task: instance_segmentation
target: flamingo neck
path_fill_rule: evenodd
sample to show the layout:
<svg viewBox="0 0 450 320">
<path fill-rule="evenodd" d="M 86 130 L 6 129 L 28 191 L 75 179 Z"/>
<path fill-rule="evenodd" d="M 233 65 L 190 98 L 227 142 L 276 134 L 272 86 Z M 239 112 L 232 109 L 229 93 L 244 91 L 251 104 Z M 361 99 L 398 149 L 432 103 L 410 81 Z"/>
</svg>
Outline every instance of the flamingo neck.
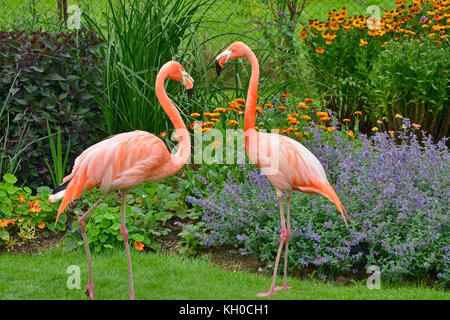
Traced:
<svg viewBox="0 0 450 320">
<path fill-rule="evenodd" d="M 245 56 L 249 59 L 252 69 L 246 101 L 245 109 L 244 122 L 244 132 L 250 129 L 255 129 L 255 124 L 256 110 L 258 89 L 259 75 L 259 65 L 257 59 L 255 55 L 251 49 L 247 47 Z"/>
<path fill-rule="evenodd" d="M 190 137 L 189 133 L 181 116 L 174 104 L 170 99 L 167 94 L 164 85 L 164 83 L 168 76 L 169 70 L 165 70 L 161 69 L 156 79 L 155 89 L 157 97 L 162 107 L 168 116 L 172 123 L 174 127 L 179 140 L 179 147 L 176 153 L 172 155 L 172 166 L 173 172 L 177 172 L 186 162 L 189 158 L 191 153 L 191 144 Z"/>
</svg>

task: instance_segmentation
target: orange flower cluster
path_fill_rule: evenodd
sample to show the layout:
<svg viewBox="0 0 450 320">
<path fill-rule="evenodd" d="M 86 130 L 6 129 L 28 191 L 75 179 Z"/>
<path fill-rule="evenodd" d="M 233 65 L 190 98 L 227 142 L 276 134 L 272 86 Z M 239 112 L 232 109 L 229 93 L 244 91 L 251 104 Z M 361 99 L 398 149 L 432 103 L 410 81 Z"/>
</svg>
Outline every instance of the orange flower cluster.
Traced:
<svg viewBox="0 0 450 320">
<path fill-rule="evenodd" d="M 373 17 L 365 17 L 361 15 L 350 17 L 347 16 L 347 9 L 344 7 L 338 11 L 334 9 L 327 14 L 328 19 L 324 23 L 316 19 L 310 20 L 308 24 L 302 24 L 299 37 L 305 40 L 311 33 L 311 37 L 317 37 L 320 35 L 325 41 L 325 45 L 331 45 L 339 35 L 338 31 L 341 30 L 344 32 L 351 29 L 367 30 L 367 36 L 379 38 L 387 34 L 391 35 L 397 40 L 401 37 L 413 37 L 420 41 L 420 38 L 425 37 L 436 39 L 435 43 L 442 44 L 441 40 L 449 38 L 446 30 L 450 28 L 450 0 L 412 0 L 413 3 L 407 6 L 407 0 L 395 0 L 396 9 L 389 11 L 385 11 L 378 21 Z M 370 41 L 361 37 L 359 46 L 366 46 Z M 320 46 L 314 50 L 319 54 L 324 53 L 324 48 Z M 386 46 L 388 42 L 383 42 L 381 46 Z"/>
<path fill-rule="evenodd" d="M 5 220 L 0 220 L 0 227 L 6 227 L 10 224 L 15 224 L 15 220 L 13 219 L 3 219 Z"/>
</svg>

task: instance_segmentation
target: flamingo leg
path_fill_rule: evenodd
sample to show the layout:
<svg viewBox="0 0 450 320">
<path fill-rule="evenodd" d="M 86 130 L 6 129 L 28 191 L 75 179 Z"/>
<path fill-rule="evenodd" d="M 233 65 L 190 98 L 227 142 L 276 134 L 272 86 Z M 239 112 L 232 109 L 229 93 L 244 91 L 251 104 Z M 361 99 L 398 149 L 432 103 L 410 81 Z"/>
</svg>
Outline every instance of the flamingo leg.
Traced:
<svg viewBox="0 0 450 320">
<path fill-rule="evenodd" d="M 288 254 L 288 250 L 290 235 L 291 235 L 290 228 L 290 192 L 288 192 L 287 195 L 287 229 L 284 236 L 285 240 L 285 252 L 284 271 L 283 282 L 283 286 L 279 287 L 278 285 L 275 289 L 276 290 L 285 290 L 290 289 L 292 288 L 287 286 L 287 270 Z"/>
<path fill-rule="evenodd" d="M 123 193 L 122 206 L 122 217 L 120 231 L 123 238 L 127 257 L 128 268 L 129 274 L 130 296 L 130 300 L 135 300 L 134 293 L 133 279 L 132 272 L 132 268 L 131 261 L 129 244 L 128 240 L 128 236 L 129 234 L 126 227 L 126 199 L 128 191 L 124 189 Z"/>
<path fill-rule="evenodd" d="M 78 224 L 81 231 L 84 242 L 88 267 L 89 281 L 85 293 L 93 300 L 95 300 L 94 291 L 94 287 L 92 273 L 91 262 L 90 251 L 86 233 L 85 228 L 86 224 L 86 220 L 89 216 L 95 209 L 109 194 L 109 192 L 103 194 L 101 198 L 78 220 Z"/>
<path fill-rule="evenodd" d="M 279 248 L 277 254 L 272 280 L 271 286 L 269 291 L 267 292 L 262 293 L 258 293 L 258 296 L 262 296 L 261 297 L 273 295 L 275 292 L 275 285 L 277 273 L 278 266 L 280 258 L 283 245 L 285 240 L 285 236 L 286 230 L 284 214 L 283 209 L 282 193 L 277 191 L 279 208 L 280 210 L 280 214 L 282 231 L 280 237 L 280 243 Z"/>
</svg>

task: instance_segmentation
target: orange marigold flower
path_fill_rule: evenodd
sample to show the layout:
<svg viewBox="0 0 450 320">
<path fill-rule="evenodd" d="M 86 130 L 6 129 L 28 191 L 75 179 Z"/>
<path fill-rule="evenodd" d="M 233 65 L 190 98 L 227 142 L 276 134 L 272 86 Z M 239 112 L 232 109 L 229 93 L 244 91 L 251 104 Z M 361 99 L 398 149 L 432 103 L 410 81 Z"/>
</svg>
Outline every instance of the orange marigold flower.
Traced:
<svg viewBox="0 0 450 320">
<path fill-rule="evenodd" d="M 362 112 L 360 111 L 355 111 L 354 114 L 357 115 L 362 115 Z"/>
<path fill-rule="evenodd" d="M 299 104 L 298 108 L 303 109 L 307 109 L 307 106 L 306 105 L 301 103 L 302 104 Z"/>
<path fill-rule="evenodd" d="M 415 128 L 417 130 L 419 130 L 421 127 L 421 125 L 414 123 L 412 123 L 411 126 Z"/>
<path fill-rule="evenodd" d="M 317 116 L 322 117 L 326 117 L 329 115 L 325 112 L 317 112 Z"/>
<path fill-rule="evenodd" d="M 290 96 L 290 94 L 286 93 L 282 95 L 282 96 L 286 98 Z"/>
<path fill-rule="evenodd" d="M 238 103 L 244 103 L 245 101 L 246 100 L 242 98 L 238 98 L 234 100 Z"/>
<path fill-rule="evenodd" d="M 256 110 L 260 116 L 261 115 L 263 114 L 263 109 L 259 106 L 256 107 Z"/>
<path fill-rule="evenodd" d="M 289 122 L 291 125 L 295 125 L 301 123 L 299 121 L 294 119 L 294 120 L 289 121 Z"/>
<path fill-rule="evenodd" d="M 225 113 L 228 111 L 224 108 L 217 108 L 213 111 L 215 112 L 219 112 L 220 114 L 220 112 Z"/>
<path fill-rule="evenodd" d="M 45 223 L 42 221 L 38 223 L 38 228 L 43 229 L 45 227 Z"/>
<path fill-rule="evenodd" d="M 314 99 L 310 98 L 306 98 L 304 101 L 308 103 L 314 102 Z"/>
<path fill-rule="evenodd" d="M 362 39 L 360 39 L 359 47 L 360 46 L 364 46 L 368 44 L 368 42 L 366 40 Z"/>
<path fill-rule="evenodd" d="M 139 241 L 135 241 L 134 245 L 135 247 L 138 251 L 142 251 L 145 245 L 141 242 Z"/>
<path fill-rule="evenodd" d="M 315 51 L 319 54 L 323 54 L 324 50 L 322 47 L 318 47 Z"/>
<path fill-rule="evenodd" d="M 276 107 L 280 110 L 284 110 L 288 107 L 284 106 L 283 106 Z"/>
<path fill-rule="evenodd" d="M 341 121 L 345 122 L 350 122 L 351 120 L 347 118 L 346 118 Z"/>
<path fill-rule="evenodd" d="M 389 130 L 388 132 L 393 139 L 395 135 L 395 131 Z"/>
<path fill-rule="evenodd" d="M 221 120 L 217 118 L 211 118 L 210 120 L 214 122 L 218 122 Z"/>
<path fill-rule="evenodd" d="M 230 120 L 229 123 L 231 126 L 234 126 L 238 124 L 238 121 L 234 120 Z"/>
<path fill-rule="evenodd" d="M 0 220 L 0 227 L 7 227 L 8 225 L 8 224 L 7 220 Z"/>
<path fill-rule="evenodd" d="M 190 116 L 195 118 L 200 116 L 200 114 L 198 113 L 191 113 Z"/>
<path fill-rule="evenodd" d="M 212 128 L 210 127 L 205 127 L 204 129 L 203 127 L 201 131 L 204 132 L 208 131 Z"/>
<path fill-rule="evenodd" d="M 40 206 L 38 201 L 34 202 L 33 204 L 33 202 L 29 202 L 30 208 L 29 212 L 34 212 L 39 213 L 41 210 Z"/>
<path fill-rule="evenodd" d="M 354 134 L 353 131 L 346 131 L 347 134 L 352 138 L 354 138 Z"/>
<path fill-rule="evenodd" d="M 396 115 L 395 113 L 395 118 L 397 118 L 401 119 L 404 117 L 398 113 Z"/>
<path fill-rule="evenodd" d="M 268 108 L 272 108 L 273 106 L 273 104 L 272 104 L 268 103 L 270 104 L 265 104 L 264 107 Z"/>
<path fill-rule="evenodd" d="M 379 124 L 382 124 L 384 122 L 380 120 L 375 121 Z"/>
<path fill-rule="evenodd" d="M 328 126 L 327 131 L 333 131 L 336 129 L 333 127 L 329 127 Z"/>
<path fill-rule="evenodd" d="M 299 117 L 302 119 L 309 120 L 311 120 L 310 116 L 304 115 L 303 115 Z"/>
<path fill-rule="evenodd" d="M 325 121 L 329 121 L 331 119 L 329 117 L 325 116 L 326 117 L 322 117 L 318 120 L 325 122 Z"/>
</svg>

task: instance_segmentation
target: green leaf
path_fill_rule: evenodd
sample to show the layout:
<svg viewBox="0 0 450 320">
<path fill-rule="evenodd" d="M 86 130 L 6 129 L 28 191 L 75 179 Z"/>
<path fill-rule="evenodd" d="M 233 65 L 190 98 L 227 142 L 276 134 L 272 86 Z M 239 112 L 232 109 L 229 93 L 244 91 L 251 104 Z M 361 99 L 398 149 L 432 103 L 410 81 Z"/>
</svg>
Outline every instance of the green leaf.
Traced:
<svg viewBox="0 0 450 320">
<path fill-rule="evenodd" d="M 17 182 L 17 178 L 13 175 L 9 173 L 8 173 L 4 175 L 3 178 L 5 181 L 11 184 L 15 184 Z"/>
<path fill-rule="evenodd" d="M 143 235 L 139 234 L 133 234 L 132 237 L 135 241 L 142 242 L 143 242 L 145 238 L 144 237 Z"/>
<path fill-rule="evenodd" d="M 4 230 L 1 230 L 0 233 L 0 239 L 4 240 L 5 241 L 6 241 L 10 240 L 10 236 L 8 232 Z"/>
</svg>

